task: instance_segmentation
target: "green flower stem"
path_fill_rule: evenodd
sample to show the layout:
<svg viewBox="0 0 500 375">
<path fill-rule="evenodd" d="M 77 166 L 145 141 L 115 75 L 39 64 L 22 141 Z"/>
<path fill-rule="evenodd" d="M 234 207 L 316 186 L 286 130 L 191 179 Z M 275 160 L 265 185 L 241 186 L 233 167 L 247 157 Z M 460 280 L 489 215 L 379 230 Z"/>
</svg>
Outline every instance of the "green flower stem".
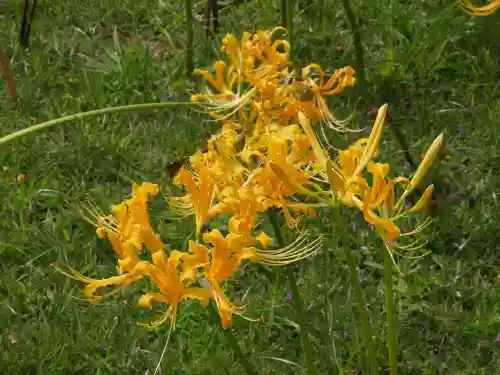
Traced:
<svg viewBox="0 0 500 375">
<path fill-rule="evenodd" d="M 191 75 L 194 69 L 193 56 L 193 25 L 192 4 L 192 0 L 185 0 L 186 29 L 186 43 L 185 60 L 186 68 L 188 76 L 192 76 Z"/>
<path fill-rule="evenodd" d="M 154 103 L 138 104 L 106 108 L 79 113 L 62 117 L 35 125 L 15 132 L 1 138 L 0 139 L 0 146 L 23 136 L 66 123 L 77 120 L 81 120 L 92 117 L 108 114 L 149 110 L 169 108 L 192 107 L 198 106 L 200 104 L 187 102 L 165 102 L 163 103 Z"/>
<path fill-rule="evenodd" d="M 412 157 L 409 145 L 405 137 L 397 124 L 391 120 L 389 122 L 388 120 L 389 126 L 390 128 L 396 138 L 396 139 L 399 144 L 400 148 L 403 152 L 403 154 L 406 160 L 410 167 L 414 170 L 416 170 L 418 166 L 415 163 Z"/>
<path fill-rule="evenodd" d="M 357 272 L 355 261 L 350 248 L 350 238 L 347 231 L 348 229 L 342 215 L 340 206 L 333 209 L 333 222 L 336 223 L 336 227 L 337 233 L 333 234 L 339 236 L 343 246 L 349 270 L 351 286 L 353 286 L 360 316 L 363 339 L 366 349 L 370 370 L 370 374 L 375 375 L 379 374 L 379 370 L 377 362 L 376 350 L 371 327 L 369 323 L 368 313 L 365 307 L 365 301 L 363 295 L 359 278 Z"/>
<path fill-rule="evenodd" d="M 243 352 L 236 338 L 232 332 L 231 328 L 223 328 L 222 331 L 225 337 L 228 342 L 230 347 L 234 352 L 244 370 L 247 375 L 254 375 L 255 373 L 253 366 Z M 208 307 L 209 314 L 211 319 L 216 326 L 221 327 L 220 318 L 216 310 L 211 303 Z"/>
<path fill-rule="evenodd" d="M 366 100 L 369 100 L 366 84 L 364 56 L 363 48 L 358 25 L 356 18 L 348 0 L 342 0 L 343 5 L 352 30 L 355 48 L 356 62 L 356 78 L 358 82 L 362 93 Z M 398 142 L 400 147 L 403 152 L 405 159 L 414 170 L 416 167 L 411 155 L 410 149 L 403 134 L 396 124 L 389 120 L 389 125 Z"/>
<path fill-rule="evenodd" d="M 309 339 L 309 331 L 308 318 L 306 315 L 303 302 L 299 293 L 295 276 L 292 267 L 286 267 L 287 276 L 290 283 L 292 298 L 295 308 L 300 329 L 300 335 L 305 355 L 306 366 L 308 375 L 312 375 L 316 373 L 314 364 L 312 348 Z M 285 242 L 277 218 L 277 212 L 273 211 L 269 211 L 269 217 L 279 246 L 284 248 Z"/>
<path fill-rule="evenodd" d="M 282 27 L 287 28 L 287 0 L 281 0 L 280 3 L 281 24 Z"/>
<path fill-rule="evenodd" d="M 294 29 L 293 10 L 294 0 L 286 0 L 286 19 L 287 25 L 286 30 L 287 28 L 288 37 L 291 48 L 291 56 L 294 50 L 293 48 L 294 44 Z"/>
<path fill-rule="evenodd" d="M 389 354 L 390 375 L 397 375 L 397 318 L 394 304 L 393 287 L 393 282 L 392 278 L 393 274 L 393 261 L 389 253 L 389 248 L 383 248 L 384 264 L 384 275 L 385 283 L 386 305 L 386 311 L 388 327 L 388 337 L 387 342 Z"/>
<path fill-rule="evenodd" d="M 366 83 L 365 74 L 364 55 L 363 50 L 362 43 L 357 22 L 353 11 L 350 5 L 349 0 L 342 0 L 343 5 L 353 33 L 353 38 L 355 47 L 356 61 L 356 77 L 362 90 L 366 89 L 365 88 L 365 81 Z"/>
</svg>

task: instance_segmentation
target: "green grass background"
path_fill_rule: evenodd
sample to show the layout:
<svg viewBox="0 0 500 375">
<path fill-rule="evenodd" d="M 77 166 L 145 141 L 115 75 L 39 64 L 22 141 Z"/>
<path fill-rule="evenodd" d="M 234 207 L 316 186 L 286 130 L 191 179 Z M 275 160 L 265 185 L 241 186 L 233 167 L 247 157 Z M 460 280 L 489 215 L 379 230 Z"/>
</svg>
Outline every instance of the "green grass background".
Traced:
<svg viewBox="0 0 500 375">
<path fill-rule="evenodd" d="M 429 235 L 433 253 L 420 261 L 400 260 L 404 275 L 396 279 L 401 372 L 409 374 L 500 374 L 500 216 L 496 193 L 500 187 L 500 11 L 488 18 L 473 18 L 463 13 L 453 0 L 389 1 L 353 0 L 352 5 L 361 25 L 370 100 L 359 101 L 357 89 L 348 89 L 334 103 L 339 114 L 356 111 L 359 126 L 371 126 L 370 108 L 388 102 L 391 121 L 403 131 L 417 162 L 434 137 L 444 132 L 447 145 L 430 177 L 437 185 L 435 220 Z M 141 286 L 131 287 L 117 297 L 93 305 L 81 300 L 81 285 L 55 272 L 52 265 L 72 265 L 83 272 L 103 277 L 115 273 L 115 258 L 108 244 L 97 239 L 76 208 L 87 193 L 103 208 L 129 195 L 131 181 L 165 182 L 167 163 L 194 152 L 218 125 L 184 109 L 106 116 L 75 122 L 3 146 L 0 150 L 0 371 L 4 374 L 152 374 L 165 343 L 168 326 L 149 331 L 134 324 L 151 318 L 162 311 L 142 312 L 135 307 Z M 19 104 L 11 105 L 4 80 L 0 81 L 0 135 L 60 116 L 102 107 L 169 100 L 187 100 L 197 84 L 185 78 L 183 63 L 185 32 L 182 1 L 40 1 L 28 50 L 17 45 L 21 14 L 18 1 L 0 2 L 0 42 L 11 61 L 19 96 Z M 319 374 L 363 373 L 361 334 L 342 252 L 333 241 L 328 251 L 295 267 L 310 321 Z M 248 316 L 264 316 L 264 322 L 253 323 L 236 318 L 234 333 L 260 374 L 304 374 L 300 339 L 285 277 L 279 273 L 277 282 L 271 283 L 250 265 L 229 287 L 233 296 L 247 294 Z M 184 303 L 162 366 L 164 374 L 241 374 L 242 370 L 219 329 L 211 324 L 206 313 L 197 303 Z M 340 0 L 312 0 L 295 5 L 296 44 L 294 51 L 300 64 L 315 62 L 330 70 L 354 63 L 354 45 Z M 195 67 L 207 67 L 219 57 L 220 37 L 279 25 L 279 1 L 261 0 L 227 5 L 220 13 L 221 24 L 217 39 L 205 40 L 200 23 L 195 23 Z M 360 228 L 354 232 L 361 275 L 381 361 L 387 363 L 381 258 L 372 232 Z M 152 207 L 168 245 L 182 249 L 193 228 L 190 222 L 170 223 L 160 214 L 161 198 Z M 385 159 L 397 164 L 399 173 L 411 173 L 388 127 L 385 131 Z M 330 231 L 328 220 L 321 218 L 312 223 L 320 231 Z M 19 173 L 28 173 L 24 188 L 17 181 Z M 201 14 L 203 3 L 195 3 L 195 14 Z"/>
</svg>

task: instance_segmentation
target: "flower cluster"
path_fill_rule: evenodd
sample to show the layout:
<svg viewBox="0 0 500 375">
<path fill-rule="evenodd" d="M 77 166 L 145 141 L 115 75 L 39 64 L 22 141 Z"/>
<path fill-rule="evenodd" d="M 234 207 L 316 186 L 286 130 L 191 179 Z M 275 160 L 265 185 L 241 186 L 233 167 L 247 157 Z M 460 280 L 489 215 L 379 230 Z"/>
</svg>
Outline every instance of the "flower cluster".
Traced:
<svg viewBox="0 0 500 375">
<path fill-rule="evenodd" d="M 317 172 L 317 181 L 330 186 L 326 189 L 317 185 L 311 189 L 311 184 L 300 189 L 301 193 L 319 200 L 330 206 L 340 203 L 346 206 L 356 208 L 362 212 L 367 223 L 374 226 L 384 241 L 391 243 L 400 237 L 418 233 L 430 221 L 426 221 L 416 230 L 403 234 L 397 225 L 398 221 L 410 214 L 420 212 L 427 207 L 434 189 L 433 185 L 428 186 L 416 204 L 407 209 L 405 202 L 423 180 L 441 147 L 443 140 L 442 133 L 437 137 L 427 152 L 417 170 L 411 179 L 404 177 L 387 178 L 391 167 L 388 163 L 381 163 L 376 161 L 380 154 L 380 145 L 384 121 L 388 105 L 383 105 L 378 111 L 377 117 L 369 138 L 362 138 L 344 150 L 339 150 L 336 159 L 331 159 L 326 150 L 322 148 L 306 116 L 301 116 L 300 121 L 302 127 L 308 136 L 315 158 L 314 168 Z M 297 185 L 296 181 L 288 180 L 285 173 L 279 172 L 284 182 L 290 185 Z M 396 200 L 396 192 L 400 192 L 400 197 Z M 367 174 L 372 177 L 366 179 Z M 276 165 L 275 170 L 280 168 Z"/>
<path fill-rule="evenodd" d="M 98 236 L 109 240 L 118 256 L 118 275 L 104 280 L 90 279 L 72 269 L 70 276 L 88 284 L 84 291 L 88 298 L 97 298 L 96 289 L 111 285 L 119 286 L 112 293 L 143 278 L 149 278 L 155 286 L 155 291 L 144 294 L 139 300 L 139 307 L 151 307 L 154 301 L 167 304 L 166 313 L 151 325 L 157 325 L 169 320 L 174 326 L 179 304 L 184 299 L 196 299 L 206 305 L 212 298 L 217 307 L 224 327 L 231 326 L 233 314 L 242 315 L 244 307 L 231 302 L 225 294 L 223 283 L 235 274 L 245 260 L 270 266 L 282 266 L 305 258 L 315 253 L 321 245 L 322 237 L 310 241 L 305 231 L 292 244 L 282 249 L 274 249 L 272 238 L 259 227 L 259 217 L 273 207 L 281 210 L 289 226 L 296 227 L 303 215 L 315 215 L 315 207 L 335 207 L 342 204 L 360 211 L 368 223 L 374 226 L 387 245 L 392 246 L 398 238 L 418 233 L 429 221 L 424 222 L 414 230 L 404 233 L 397 223 L 403 218 L 424 209 L 432 196 L 433 186 L 429 186 L 415 205 L 406 209 L 405 201 L 421 181 L 436 155 L 442 142 L 442 135 L 437 138 L 412 178 L 389 178 L 389 164 L 377 162 L 387 105 L 381 107 L 369 138 L 360 139 L 345 150 L 339 150 L 333 158 L 318 140 L 312 121 L 338 131 L 347 131 L 346 122 L 336 119 L 327 107 L 328 96 L 340 94 L 345 87 L 355 85 L 354 70 L 350 67 L 339 68 L 329 78 L 317 64 L 311 64 L 297 73 L 291 66 L 289 59 L 290 46 L 286 40 L 274 39 L 278 29 L 270 31 L 260 31 L 253 35 L 245 33 L 240 41 L 230 34 L 224 38 L 222 50 L 227 56 L 227 61 L 217 61 L 212 70 L 196 70 L 207 82 L 207 90 L 193 96 L 221 125 L 221 130 L 209 139 L 206 152 L 199 151 L 190 158 L 190 162 L 179 170 L 173 181 L 183 191 L 181 195 L 170 194 L 167 199 L 170 212 L 186 217 L 194 216 L 196 235 L 185 251 L 170 250 L 154 230 L 148 217 L 148 199 L 160 193 L 157 185 L 149 183 L 134 186 L 131 198 L 112 208 L 112 215 L 105 215 L 94 207 L 90 220 L 96 225 Z M 227 218 L 227 229 L 205 230 L 205 224 L 219 217 Z M 151 260 L 141 260 L 137 252 L 147 250 Z"/>
</svg>

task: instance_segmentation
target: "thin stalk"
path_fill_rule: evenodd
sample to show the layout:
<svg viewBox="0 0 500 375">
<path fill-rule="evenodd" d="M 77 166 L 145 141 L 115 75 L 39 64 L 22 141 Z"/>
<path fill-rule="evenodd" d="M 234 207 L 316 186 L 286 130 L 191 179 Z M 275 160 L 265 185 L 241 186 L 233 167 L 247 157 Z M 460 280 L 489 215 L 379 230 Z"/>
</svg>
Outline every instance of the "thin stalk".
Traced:
<svg viewBox="0 0 500 375">
<path fill-rule="evenodd" d="M 286 12 L 287 30 L 289 41 L 291 48 L 291 53 L 293 53 L 294 39 L 294 29 L 293 10 L 294 0 L 286 0 Z"/>
<path fill-rule="evenodd" d="M 292 298 L 297 315 L 297 319 L 299 323 L 301 340 L 304 351 L 307 371 L 308 375 L 312 375 L 316 373 L 314 364 L 312 348 L 309 338 L 309 331 L 308 318 L 306 315 L 303 302 L 298 289 L 295 275 L 291 267 L 286 267 L 287 276 L 290 284 Z M 269 211 L 269 217 L 279 246 L 284 248 L 285 243 L 277 218 L 276 211 Z"/>
<path fill-rule="evenodd" d="M 185 0 L 186 29 L 186 44 L 185 61 L 187 73 L 190 77 L 194 69 L 193 56 L 193 21 L 192 8 L 192 4 L 191 0 Z"/>
<path fill-rule="evenodd" d="M 365 81 L 366 83 L 365 74 L 364 55 L 363 50 L 362 43 L 357 22 L 353 11 L 350 5 L 349 0 L 342 0 L 343 5 L 353 33 L 353 38 L 355 47 L 356 63 L 356 77 L 362 90 L 366 89 L 365 88 Z"/>
<path fill-rule="evenodd" d="M 230 347 L 234 352 L 239 361 L 247 375 L 254 375 L 255 373 L 254 369 L 252 365 L 248 360 L 241 348 L 236 338 L 232 332 L 231 328 L 221 329 Z M 209 314 L 211 319 L 213 323 L 221 327 L 220 318 L 217 312 L 211 303 L 208 307 Z"/>
<path fill-rule="evenodd" d="M 388 327 L 388 334 L 387 342 L 389 354 L 390 375 L 397 375 L 397 321 L 394 303 L 393 288 L 393 282 L 392 278 L 393 272 L 393 261 L 389 253 L 389 250 L 386 246 L 383 250 L 384 262 L 384 275 L 385 283 L 386 305 L 386 312 Z"/>
<path fill-rule="evenodd" d="M 333 209 L 333 222 L 337 224 L 336 227 L 338 233 L 333 234 L 339 236 L 343 246 L 349 270 L 350 282 L 354 289 L 356 299 L 361 320 L 361 329 L 364 343 L 366 347 L 366 352 L 370 369 L 370 374 L 375 375 L 379 375 L 375 345 L 372 330 L 369 321 L 368 313 L 365 307 L 365 301 L 363 295 L 359 278 L 357 272 L 355 261 L 351 251 L 351 247 L 350 238 L 347 231 L 347 227 L 343 219 L 340 206 Z"/>
<path fill-rule="evenodd" d="M 285 28 L 287 28 L 288 24 L 287 23 L 287 0 L 281 0 L 280 3 L 281 22 L 281 26 Z"/>
<path fill-rule="evenodd" d="M 390 128 L 396 138 L 397 141 L 409 166 L 414 170 L 416 170 L 417 166 L 414 161 L 412 157 L 409 145 L 405 137 L 397 124 L 393 121 L 388 121 L 389 125 Z"/>
<path fill-rule="evenodd" d="M 177 108 L 196 107 L 197 103 L 183 102 L 165 102 L 161 103 L 150 103 L 121 106 L 106 108 L 84 112 L 79 113 L 62 117 L 25 128 L 0 138 L 0 146 L 16 139 L 32 133 L 56 126 L 73 121 L 108 114 L 124 112 L 130 112 L 179 107 Z"/>
<path fill-rule="evenodd" d="M 4 52 L 2 48 L 0 46 L 0 64 L 2 67 L 5 79 L 11 99 L 12 103 L 16 103 L 17 102 L 17 98 L 14 80 L 10 66 L 9 60 L 7 56 Z"/>
</svg>

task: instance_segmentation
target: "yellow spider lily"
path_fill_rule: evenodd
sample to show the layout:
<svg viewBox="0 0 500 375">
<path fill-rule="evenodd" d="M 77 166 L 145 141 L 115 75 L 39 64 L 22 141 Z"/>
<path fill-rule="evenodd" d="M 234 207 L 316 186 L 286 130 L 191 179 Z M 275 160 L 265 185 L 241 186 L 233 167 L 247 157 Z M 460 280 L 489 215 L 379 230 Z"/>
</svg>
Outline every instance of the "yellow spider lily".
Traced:
<svg viewBox="0 0 500 375">
<path fill-rule="evenodd" d="M 339 198 L 341 202 L 349 206 L 356 206 L 352 200 L 353 194 L 361 194 L 366 188 L 367 184 L 360 176 L 365 169 L 369 162 L 378 156 L 385 117 L 387 109 L 387 103 L 379 109 L 377 117 L 371 133 L 368 139 L 361 139 L 356 142 L 346 150 L 339 151 L 338 160 L 338 164 L 331 160 L 325 150 L 319 142 L 308 118 L 303 113 L 299 113 L 299 122 L 308 138 L 315 157 L 315 168 L 323 179 L 329 183 L 333 200 Z"/>
<path fill-rule="evenodd" d="M 148 210 L 148 200 L 150 195 L 153 196 L 157 195 L 159 191 L 158 185 L 145 182 L 140 185 L 134 184 L 132 190 L 132 197 L 119 204 L 112 207 L 113 215 L 105 215 L 96 207 L 86 207 L 92 218 L 85 217 L 87 220 L 97 227 L 96 232 L 100 238 L 108 238 L 114 250 L 119 257 L 118 263 L 120 272 L 127 272 L 134 268 L 139 262 L 137 251 L 141 250 L 144 246 L 151 254 L 164 248 L 164 244 L 154 232 L 149 221 Z"/>
<path fill-rule="evenodd" d="M 190 244 L 190 253 L 182 255 L 184 273 L 191 278 L 200 271 L 201 283 L 211 294 L 218 308 L 223 327 L 228 327 L 232 325 L 232 315 L 242 315 L 247 307 L 230 302 L 220 284 L 233 275 L 240 266 L 243 260 L 248 260 L 271 266 L 281 266 L 295 262 L 315 254 L 324 239 L 320 237 L 309 243 L 304 232 L 294 243 L 282 249 L 271 250 L 266 248 L 271 239 L 265 233 L 261 233 L 257 238 L 262 245 L 263 250 L 252 246 L 246 246 L 250 243 L 247 236 L 231 233 L 224 237 L 220 231 L 216 229 L 204 234 L 203 238 L 204 242 L 210 244 L 211 248 L 200 244 Z"/>
<path fill-rule="evenodd" d="M 85 276 L 69 266 L 70 273 L 60 269 L 57 270 L 66 276 L 89 285 L 84 288 L 84 293 L 85 297 L 92 300 L 96 300 L 113 295 L 120 291 L 124 286 L 132 284 L 137 281 L 140 280 L 146 276 L 151 274 L 154 266 L 150 263 L 146 261 L 140 261 L 128 272 L 122 273 L 121 275 L 115 276 L 105 279 L 94 279 Z M 119 287 L 103 295 L 95 295 L 96 291 L 100 288 L 111 285 L 117 285 Z"/>
<path fill-rule="evenodd" d="M 288 42 L 284 40 L 278 39 L 271 43 L 273 34 L 279 31 L 285 31 L 283 27 L 278 27 L 270 31 L 258 31 L 253 37 L 249 32 L 244 32 L 240 42 L 231 34 L 226 35 L 223 40 L 223 45 L 220 50 L 228 55 L 231 66 L 237 70 L 241 76 L 245 77 L 249 83 L 255 84 L 265 77 L 271 78 L 283 71 L 285 67 L 290 63 L 288 62 L 290 47 Z M 283 47 L 283 52 L 280 51 L 279 47 Z"/>
<path fill-rule="evenodd" d="M 204 77 L 213 88 L 207 88 L 205 93 L 192 95 L 191 100 L 196 101 L 206 100 L 208 104 L 207 110 L 212 113 L 217 119 L 221 119 L 229 117 L 250 102 L 250 101 L 256 93 L 256 88 L 254 87 L 244 91 L 242 77 L 238 75 L 234 68 L 227 68 L 225 61 L 219 61 L 214 64 L 215 77 L 209 71 L 202 69 L 195 69 L 193 73 Z M 215 92 L 211 91 L 215 88 Z"/>
<path fill-rule="evenodd" d="M 168 257 L 162 250 L 152 255 L 154 266 L 151 273 L 148 275 L 161 293 L 148 292 L 140 298 L 138 303 L 139 307 L 152 307 L 153 301 L 167 303 L 168 307 L 165 313 L 157 320 L 151 323 L 140 325 L 145 325 L 153 327 L 163 324 L 165 321 L 170 320 L 172 328 L 175 328 L 175 323 L 179 304 L 182 300 L 189 299 L 197 299 L 206 307 L 211 297 L 210 292 L 201 287 L 186 287 L 180 274 L 178 269 L 181 264 L 180 260 L 184 258 L 185 253 L 177 251 L 172 251 Z"/>
<path fill-rule="evenodd" d="M 174 179 L 174 183 L 185 186 L 189 198 L 180 198 L 172 197 L 170 203 L 171 207 L 175 207 L 178 212 L 185 208 L 190 212 L 194 211 L 196 223 L 196 233 L 198 237 L 201 233 L 202 227 L 210 215 L 210 210 L 213 205 L 215 190 L 215 183 L 212 175 L 207 167 L 203 163 L 201 152 L 197 152 L 192 159 L 192 164 L 194 171 L 192 172 L 183 167 L 178 172 Z"/>
<path fill-rule="evenodd" d="M 409 235 L 416 234 L 422 230 L 430 221 L 425 221 L 423 225 L 416 230 L 403 234 L 395 224 L 396 221 L 412 213 L 416 213 L 420 212 L 428 206 L 434 190 L 434 185 L 428 186 L 417 203 L 409 209 L 404 210 L 404 204 L 406 199 L 422 181 L 430 167 L 434 161 L 443 143 L 443 134 L 440 134 L 433 142 L 426 153 L 416 172 L 411 180 L 402 177 L 390 180 L 385 180 L 389 170 L 389 164 L 370 163 L 367 168 L 373 177 L 373 182 L 371 187 L 367 186 L 363 194 L 354 194 L 354 203 L 361 209 L 367 222 L 375 226 L 384 239 L 391 241 L 403 235 Z M 395 193 L 395 187 L 398 183 L 407 185 L 396 204 Z M 380 216 L 375 213 L 375 209 L 379 212 Z"/>
<path fill-rule="evenodd" d="M 203 238 L 205 242 L 213 245 L 209 250 L 205 245 L 190 246 L 191 254 L 183 255 L 185 272 L 192 275 L 196 273 L 195 268 L 202 267 L 200 260 L 211 260 L 203 265 L 203 275 L 210 285 L 206 288 L 210 293 L 216 304 L 219 311 L 223 327 L 228 327 L 232 325 L 232 316 L 235 314 L 240 315 L 245 311 L 245 306 L 237 306 L 229 301 L 219 283 L 228 279 L 238 268 L 243 260 L 247 259 L 255 261 L 257 260 L 255 252 L 252 247 L 243 247 L 242 236 L 231 234 L 231 233 L 224 237 L 219 230 L 214 230 L 204 234 Z"/>
<path fill-rule="evenodd" d="M 299 83 L 299 86 L 311 91 L 313 95 L 312 104 L 305 112 L 309 118 L 313 117 L 311 111 L 317 112 L 326 125 L 335 131 L 350 131 L 345 125 L 351 119 L 339 120 L 333 116 L 329 109 L 325 99 L 328 96 L 338 95 L 343 91 L 345 87 L 354 86 L 356 79 L 352 76 L 356 73 L 353 68 L 349 66 L 336 70 L 332 76 L 325 82 L 325 75 L 321 67 L 316 64 L 311 64 L 302 70 L 302 77 L 303 81 Z M 314 71 L 319 74 L 319 83 L 311 78 L 311 73 Z"/>
</svg>

